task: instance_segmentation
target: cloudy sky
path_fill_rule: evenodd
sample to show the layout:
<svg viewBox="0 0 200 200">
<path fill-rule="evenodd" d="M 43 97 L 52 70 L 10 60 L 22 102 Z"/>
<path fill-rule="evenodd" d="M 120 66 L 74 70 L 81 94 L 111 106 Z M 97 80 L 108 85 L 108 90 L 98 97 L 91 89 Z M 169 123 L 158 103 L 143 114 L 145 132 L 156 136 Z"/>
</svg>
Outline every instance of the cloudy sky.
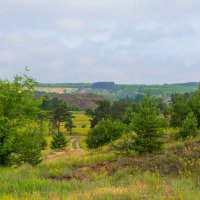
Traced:
<svg viewBox="0 0 200 200">
<path fill-rule="evenodd" d="M 10 78 L 17 73 L 23 72 L 26 66 L 30 68 L 32 76 L 41 82 L 84 82 L 107 81 L 114 81 L 118 83 L 144 83 L 149 84 L 196 81 L 200 81 L 200 0 L 56 0 L 0 0 L 0 79 Z"/>
</svg>

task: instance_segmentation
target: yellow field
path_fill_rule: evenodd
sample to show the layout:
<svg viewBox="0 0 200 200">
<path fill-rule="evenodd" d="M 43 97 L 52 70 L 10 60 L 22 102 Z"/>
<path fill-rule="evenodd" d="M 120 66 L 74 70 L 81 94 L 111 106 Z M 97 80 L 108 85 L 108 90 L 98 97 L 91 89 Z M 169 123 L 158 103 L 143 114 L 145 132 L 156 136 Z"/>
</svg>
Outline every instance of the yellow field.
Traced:
<svg viewBox="0 0 200 200">
<path fill-rule="evenodd" d="M 90 128 L 90 117 L 89 117 L 83 112 L 73 112 L 73 116 L 74 116 L 73 120 L 74 124 L 76 127 L 72 129 L 73 135 L 79 136 L 83 136 L 87 135 L 88 132 Z M 67 131 L 65 127 L 65 123 L 61 123 L 61 125 L 60 129 L 63 133 L 67 133 Z"/>
<path fill-rule="evenodd" d="M 87 135 L 88 132 L 90 128 L 90 117 L 86 115 L 82 112 L 77 112 L 72 114 L 74 115 L 72 116 L 76 117 L 74 119 L 74 123 L 76 127 L 74 128 L 73 129 L 73 133 L 81 136 L 82 135 Z"/>
<path fill-rule="evenodd" d="M 67 93 L 71 93 L 79 89 L 77 88 L 57 88 L 43 87 L 36 87 L 35 90 L 40 92 L 53 93 L 62 94 Z"/>
</svg>

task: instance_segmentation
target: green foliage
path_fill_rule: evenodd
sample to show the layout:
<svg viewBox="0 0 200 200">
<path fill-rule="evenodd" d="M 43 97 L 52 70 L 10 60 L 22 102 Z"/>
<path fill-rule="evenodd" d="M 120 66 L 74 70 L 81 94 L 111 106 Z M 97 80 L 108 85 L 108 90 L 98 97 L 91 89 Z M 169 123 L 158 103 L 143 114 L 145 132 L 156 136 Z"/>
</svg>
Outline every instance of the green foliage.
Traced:
<svg viewBox="0 0 200 200">
<path fill-rule="evenodd" d="M 22 76 L 15 76 L 12 82 L 0 80 L 0 164 L 7 164 L 11 154 L 16 153 L 19 149 L 15 148 L 16 144 L 15 143 L 17 135 L 17 131 L 21 128 L 26 126 L 31 121 L 36 123 L 37 117 L 40 112 L 39 106 L 41 102 L 40 100 L 35 100 L 33 91 L 36 84 L 35 80 L 25 74 Z M 31 138 L 30 141 L 31 143 Z"/>
<path fill-rule="evenodd" d="M 65 136 L 62 132 L 58 132 L 54 134 L 53 137 L 51 144 L 51 148 L 54 149 L 61 149 L 67 146 L 67 141 Z"/>
<path fill-rule="evenodd" d="M 95 112 L 90 113 L 92 114 L 91 127 L 91 128 L 95 127 L 98 123 L 100 121 L 103 119 L 111 118 L 110 117 L 111 104 L 110 101 L 106 100 L 102 100 L 104 101 L 99 101 L 97 102 L 98 106 L 94 111 Z"/>
<path fill-rule="evenodd" d="M 135 113 L 134 113 L 132 108 L 131 107 L 127 107 L 122 117 L 123 124 L 124 123 L 128 125 L 130 125 L 134 119 L 135 115 Z"/>
<path fill-rule="evenodd" d="M 42 154 L 41 149 L 43 149 L 45 146 L 46 145 L 43 130 L 40 126 L 32 124 L 30 124 L 25 127 L 26 128 L 21 128 L 17 131 L 16 136 L 13 147 L 13 152 L 10 157 L 10 163 L 18 165 L 25 164 L 35 165 L 40 163 L 41 161 Z"/>
<path fill-rule="evenodd" d="M 193 112 L 190 112 L 187 116 L 185 120 L 183 121 L 180 133 L 180 136 L 183 138 L 191 137 L 195 137 L 197 135 L 198 125 L 197 120 Z"/>
<path fill-rule="evenodd" d="M 6 164 L 10 155 L 13 150 L 13 143 L 15 138 L 15 134 L 16 130 L 13 128 L 12 127 L 11 123 L 8 118 L 2 117 L 0 119 L 0 164 Z"/>
<path fill-rule="evenodd" d="M 127 107 L 128 105 L 129 107 L 129 103 L 127 101 L 123 100 L 118 100 L 120 101 L 114 101 L 111 106 L 110 111 L 111 118 L 114 120 L 121 120 L 123 116 L 123 114 L 125 111 Z"/>
<path fill-rule="evenodd" d="M 121 139 L 120 137 L 120 140 L 115 143 L 116 142 L 112 143 L 112 147 L 114 148 L 116 154 L 120 155 L 124 155 L 127 156 L 133 153 L 134 152 L 135 144 L 134 136 L 136 135 L 133 134 L 127 134 Z"/>
<path fill-rule="evenodd" d="M 174 127 L 180 127 L 182 123 L 182 122 L 190 111 L 190 109 L 185 99 L 184 100 L 184 95 L 178 94 L 172 96 L 172 104 L 171 121 L 171 126 Z"/>
<path fill-rule="evenodd" d="M 190 95 L 189 102 L 188 101 L 189 106 L 194 113 L 196 117 L 198 125 L 199 128 L 200 126 L 200 85 L 198 89 L 194 94 L 192 94 Z"/>
<path fill-rule="evenodd" d="M 73 122 L 72 118 L 74 118 L 71 114 L 71 117 L 68 117 L 66 120 L 65 127 L 70 135 L 71 133 L 72 135 L 72 129 L 76 127 Z"/>
<path fill-rule="evenodd" d="M 109 119 L 103 119 L 92 129 L 89 132 L 87 137 L 86 142 L 89 148 L 96 148 L 103 145 L 108 143 L 111 141 L 118 139 L 122 135 L 125 130 L 126 127 L 125 126 L 122 122 L 117 121 L 113 121 Z"/>
<path fill-rule="evenodd" d="M 112 90 L 114 88 L 115 84 L 114 82 L 95 82 L 97 83 L 93 83 L 91 86 L 91 88 L 96 89 L 101 89 Z"/>
<path fill-rule="evenodd" d="M 139 152 L 140 153 L 144 153 L 148 152 L 149 153 L 153 153 L 161 150 L 162 148 L 163 143 L 160 139 L 163 134 L 162 130 L 160 129 L 161 127 L 161 119 L 158 115 L 158 112 L 155 103 L 152 99 L 150 95 L 146 95 L 143 100 L 140 104 L 139 111 L 140 112 L 136 113 L 133 121 L 133 128 L 138 136 L 135 139 L 135 150 Z"/>
<path fill-rule="evenodd" d="M 60 132 L 60 123 L 64 121 L 66 126 L 65 126 L 70 133 L 70 135 L 73 127 L 74 127 L 72 119 L 73 117 L 71 113 L 70 111 L 69 113 L 69 108 L 67 104 L 63 101 L 58 99 L 58 98 L 49 99 L 48 97 L 44 97 L 42 102 L 41 107 L 45 111 L 45 117 L 48 118 L 49 122 L 49 132 L 50 134 L 52 130 L 57 129 L 58 132 Z"/>
</svg>

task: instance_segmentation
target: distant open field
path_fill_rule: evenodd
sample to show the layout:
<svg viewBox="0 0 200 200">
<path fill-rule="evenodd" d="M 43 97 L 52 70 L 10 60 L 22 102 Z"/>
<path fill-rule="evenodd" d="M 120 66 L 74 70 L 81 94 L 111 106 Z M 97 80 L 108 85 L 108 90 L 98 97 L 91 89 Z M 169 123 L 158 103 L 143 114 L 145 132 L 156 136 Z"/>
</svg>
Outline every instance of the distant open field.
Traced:
<svg viewBox="0 0 200 200">
<path fill-rule="evenodd" d="M 73 122 L 76 127 L 72 129 L 73 135 L 84 136 L 86 136 L 90 128 L 90 117 L 84 114 L 84 112 L 73 112 L 73 117 L 74 115 Z M 66 124 L 62 123 L 61 124 L 61 131 L 65 133 L 67 132 L 66 128 L 63 126 Z"/>
<path fill-rule="evenodd" d="M 62 94 L 75 92 L 75 91 L 79 89 L 77 88 L 64 88 L 58 87 L 52 88 L 54 87 L 50 88 L 52 87 L 36 87 L 35 90 L 40 92 L 51 93 L 55 93 Z"/>
</svg>

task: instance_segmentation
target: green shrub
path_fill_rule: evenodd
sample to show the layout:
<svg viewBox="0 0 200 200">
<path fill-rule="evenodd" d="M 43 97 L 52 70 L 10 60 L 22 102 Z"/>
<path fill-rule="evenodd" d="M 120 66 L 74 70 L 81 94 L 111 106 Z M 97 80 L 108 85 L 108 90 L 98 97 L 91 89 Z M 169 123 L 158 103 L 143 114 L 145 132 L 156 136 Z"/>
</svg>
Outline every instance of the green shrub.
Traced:
<svg viewBox="0 0 200 200">
<path fill-rule="evenodd" d="M 54 149 L 61 149 L 67 146 L 67 141 L 65 135 L 61 132 L 57 132 L 57 133 L 53 135 L 53 138 L 51 144 L 51 148 Z"/>
<path fill-rule="evenodd" d="M 45 138 L 42 129 L 36 125 L 30 124 L 30 125 L 22 129 L 19 129 L 16 134 L 16 136 L 13 147 L 13 151 L 9 159 L 11 164 L 19 165 L 23 164 L 27 164 L 34 165 L 38 164 L 41 162 L 42 150 L 44 147 L 45 142 Z"/>
<path fill-rule="evenodd" d="M 114 149 L 116 154 L 120 155 L 124 155 L 127 156 L 133 153 L 134 151 L 135 142 L 134 137 L 134 133 L 132 134 L 124 135 L 126 136 L 121 139 L 119 140 L 121 141 L 116 141 L 116 142 L 112 144 L 112 146 Z"/>
<path fill-rule="evenodd" d="M 82 128 L 86 128 L 86 124 L 82 124 L 81 127 Z"/>
<path fill-rule="evenodd" d="M 96 148 L 103 145 L 108 143 L 111 141 L 118 139 L 122 135 L 125 130 L 125 126 L 122 122 L 109 120 L 110 119 L 103 119 L 92 129 L 89 132 L 87 137 L 86 142 L 89 148 Z"/>
<path fill-rule="evenodd" d="M 198 125 L 197 118 L 195 116 L 193 112 L 190 112 L 187 116 L 185 120 L 183 121 L 182 126 L 180 133 L 180 136 L 183 138 L 191 137 L 195 137 L 197 135 Z"/>
</svg>

